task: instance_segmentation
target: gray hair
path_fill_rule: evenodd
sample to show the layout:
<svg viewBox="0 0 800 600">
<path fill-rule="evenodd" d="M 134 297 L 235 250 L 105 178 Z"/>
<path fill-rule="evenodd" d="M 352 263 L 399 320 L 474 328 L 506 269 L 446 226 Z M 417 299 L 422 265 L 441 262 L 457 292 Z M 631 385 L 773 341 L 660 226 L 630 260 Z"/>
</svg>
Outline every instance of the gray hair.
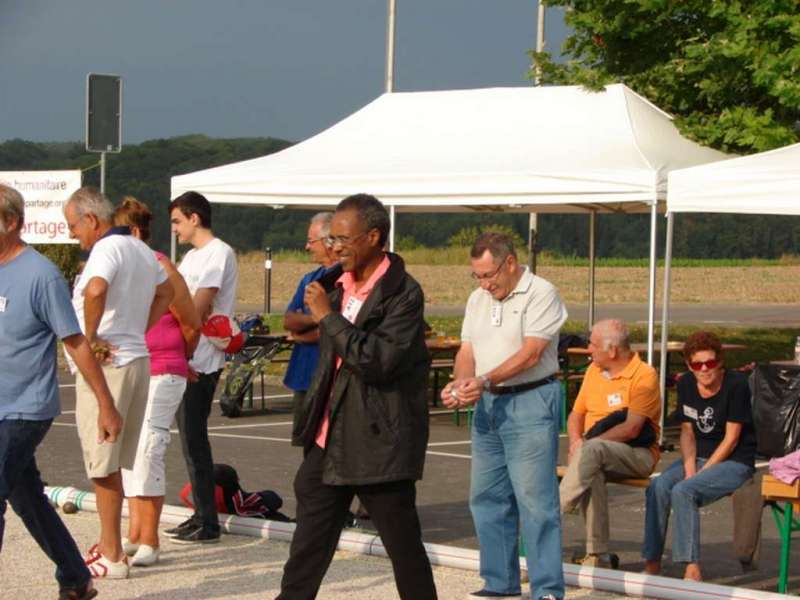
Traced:
<svg viewBox="0 0 800 600">
<path fill-rule="evenodd" d="M 73 193 L 66 204 L 73 204 L 77 217 L 82 217 L 89 214 L 95 215 L 99 221 L 106 223 L 113 223 L 115 209 L 107 197 L 96 188 L 91 186 L 85 186 Z"/>
<path fill-rule="evenodd" d="M 0 233 L 6 233 L 8 225 L 11 219 L 14 218 L 18 221 L 18 230 L 21 230 L 24 223 L 24 199 L 18 190 L 6 185 L 0 184 Z"/>
<path fill-rule="evenodd" d="M 509 256 L 513 256 L 516 260 L 517 256 L 514 246 L 513 241 L 510 236 L 504 233 L 495 231 L 487 231 L 480 234 L 476 239 L 470 251 L 470 257 L 474 259 L 481 258 L 488 250 L 496 264 L 505 260 Z"/>
<path fill-rule="evenodd" d="M 610 319 L 597 322 L 592 329 L 600 336 L 602 343 L 602 349 L 606 351 L 613 347 L 625 351 L 630 351 L 630 336 L 628 328 L 621 320 Z"/>
<path fill-rule="evenodd" d="M 310 224 L 314 224 L 318 223 L 321 225 L 320 230 L 321 237 L 326 238 L 330 235 L 331 224 L 334 214 L 333 212 L 329 212 L 320 212 L 314 215 L 310 220 Z"/>
</svg>

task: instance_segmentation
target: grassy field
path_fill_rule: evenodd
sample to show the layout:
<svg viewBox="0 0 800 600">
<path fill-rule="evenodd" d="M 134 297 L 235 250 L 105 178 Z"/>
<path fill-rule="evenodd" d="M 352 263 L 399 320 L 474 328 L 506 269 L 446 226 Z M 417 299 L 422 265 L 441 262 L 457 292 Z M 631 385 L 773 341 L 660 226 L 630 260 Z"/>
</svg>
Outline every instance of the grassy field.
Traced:
<svg viewBox="0 0 800 600">
<path fill-rule="evenodd" d="M 455 247 L 433 248 L 419 247 L 399 251 L 408 264 L 427 265 L 463 265 L 469 252 L 469 248 Z M 789 254 L 773 259 L 752 258 L 748 259 L 715 259 L 673 258 L 672 264 L 676 267 L 732 267 L 755 266 L 783 266 L 800 265 L 800 256 Z M 542 251 L 537 257 L 538 265 L 546 266 L 589 267 L 589 259 L 584 257 L 556 255 Z M 648 267 L 649 258 L 601 258 L 596 258 L 596 266 L 605 267 Z M 308 259 L 306 252 L 301 250 L 280 250 L 273 254 L 274 260 L 287 263 L 304 262 Z M 521 262 L 527 262 L 527 254 L 524 250 L 520 255 Z M 252 252 L 248 255 L 255 255 L 258 260 L 262 260 L 263 256 L 260 252 Z M 659 259 L 658 264 L 663 266 L 663 259 Z"/>
<path fill-rule="evenodd" d="M 767 263 L 725 264 L 723 260 L 704 265 L 678 266 L 673 268 L 671 300 L 676 303 L 792 304 L 797 301 L 800 265 L 787 260 Z M 419 264 L 409 259 L 409 271 L 421 284 L 426 296 L 426 303 L 434 305 L 463 305 L 474 286 L 467 263 L 466 251 L 445 250 L 438 254 L 439 264 Z M 643 303 L 647 301 L 648 269 L 644 266 L 601 266 L 596 269 L 596 297 L 598 303 Z M 283 306 L 289 301 L 301 276 L 315 267 L 297 253 L 281 253 L 273 260 L 272 279 L 272 302 Z M 554 283 L 559 289 L 566 302 L 579 303 L 588 301 L 588 266 L 549 264 L 545 261 L 538 270 L 538 274 Z M 264 259 L 262 253 L 250 253 L 240 257 L 240 283 L 237 300 L 251 304 L 262 304 L 264 296 Z M 660 296 L 663 271 L 660 267 L 657 274 L 658 293 Z M 461 257 L 458 263 L 445 263 L 457 254 Z"/>
<path fill-rule="evenodd" d="M 800 268 L 790 256 L 773 261 L 690 261 L 674 268 L 671 299 L 676 303 L 689 303 L 792 304 L 796 302 Z M 433 251 L 432 255 L 409 252 L 403 255 L 408 258 L 408 269 L 421 284 L 426 294 L 426 304 L 462 306 L 474 286 L 467 263 L 465 250 L 446 249 Z M 732 367 L 749 363 L 792 358 L 796 330 L 788 328 L 718 328 L 712 328 L 725 342 L 746 344 L 748 350 L 732 353 L 727 360 Z M 637 265 L 632 261 L 632 266 L 600 266 L 596 269 L 597 303 L 643 303 L 647 301 L 648 270 L 645 265 Z M 575 258 L 575 264 L 544 260 L 537 273 L 555 283 L 566 302 L 580 303 L 588 301 L 588 267 Z M 279 253 L 273 259 L 272 282 L 272 301 L 274 305 L 285 305 L 291 297 L 301 276 L 315 267 L 300 253 Z M 240 274 L 239 301 L 261 306 L 264 296 L 264 258 L 262 253 L 250 253 L 239 257 Z M 461 317 L 431 317 L 429 321 L 434 330 L 457 336 L 460 332 Z M 682 340 L 697 328 L 674 326 L 670 328 L 670 339 Z M 569 321 L 563 330 L 570 333 L 585 333 L 585 322 Z M 646 328 L 634 326 L 632 333 L 634 341 L 645 341 Z M 272 315 L 270 325 L 274 331 L 282 330 L 281 315 Z M 276 376 L 282 373 L 283 365 L 270 365 L 269 373 Z M 663 270 L 659 267 L 657 282 L 660 295 Z M 434 264 L 419 264 L 419 260 L 425 258 Z"/>
</svg>

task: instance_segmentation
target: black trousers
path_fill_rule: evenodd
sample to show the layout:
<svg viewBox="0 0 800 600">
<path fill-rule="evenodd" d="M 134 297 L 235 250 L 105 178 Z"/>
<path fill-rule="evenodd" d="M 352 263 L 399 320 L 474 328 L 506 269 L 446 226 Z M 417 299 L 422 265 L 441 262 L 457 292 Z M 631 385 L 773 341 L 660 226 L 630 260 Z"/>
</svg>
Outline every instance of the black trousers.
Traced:
<svg viewBox="0 0 800 600">
<path fill-rule="evenodd" d="M 285 566 L 278 600 L 312 600 L 316 597 L 323 578 L 333 557 L 343 525 L 345 516 L 353 498 L 356 494 L 367 510 L 378 531 L 392 563 L 397 589 L 402 600 L 436 600 L 437 596 L 430 564 L 421 539 L 421 529 L 415 505 L 416 493 L 415 482 L 410 480 L 358 486 L 330 486 L 322 483 L 322 471 L 324 451 L 315 445 L 306 456 L 297 473 L 294 484 L 297 503 L 297 526 L 292 540 L 289 558 Z"/>
<path fill-rule="evenodd" d="M 193 519 L 211 530 L 218 531 L 219 525 L 214 492 L 213 460 L 208 434 L 207 424 L 217 383 L 222 370 L 207 374 L 200 373 L 198 381 L 188 383 L 176 415 L 183 453 L 192 489 L 195 512 Z"/>
</svg>

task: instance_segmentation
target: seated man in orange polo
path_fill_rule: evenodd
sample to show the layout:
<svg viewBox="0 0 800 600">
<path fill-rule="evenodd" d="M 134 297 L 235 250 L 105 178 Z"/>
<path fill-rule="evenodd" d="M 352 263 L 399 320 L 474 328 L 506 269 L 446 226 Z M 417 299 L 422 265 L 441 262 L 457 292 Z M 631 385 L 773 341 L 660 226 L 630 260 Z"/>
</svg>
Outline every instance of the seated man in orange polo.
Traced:
<svg viewBox="0 0 800 600">
<path fill-rule="evenodd" d="M 628 330 L 621 321 L 607 320 L 596 323 L 591 332 L 589 347 L 592 360 L 567 423 L 569 442 L 568 468 L 560 486 L 561 511 L 566 513 L 579 510 L 586 524 L 586 555 L 580 562 L 585 565 L 613 568 L 618 567 L 618 556 L 609 553 L 609 521 L 606 479 L 648 477 L 659 460 L 658 437 L 661 408 L 658 378 L 655 370 L 631 350 Z"/>
</svg>

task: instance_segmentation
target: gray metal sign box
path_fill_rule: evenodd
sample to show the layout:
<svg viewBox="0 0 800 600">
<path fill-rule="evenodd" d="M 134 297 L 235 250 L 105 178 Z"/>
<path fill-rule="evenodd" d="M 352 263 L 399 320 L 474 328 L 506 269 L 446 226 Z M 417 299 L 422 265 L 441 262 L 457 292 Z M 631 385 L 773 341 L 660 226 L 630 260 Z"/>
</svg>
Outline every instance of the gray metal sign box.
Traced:
<svg viewBox="0 0 800 600">
<path fill-rule="evenodd" d="M 121 149 L 122 79 L 117 75 L 89 73 L 87 77 L 86 110 L 86 149 L 91 152 L 119 153 Z"/>
</svg>

